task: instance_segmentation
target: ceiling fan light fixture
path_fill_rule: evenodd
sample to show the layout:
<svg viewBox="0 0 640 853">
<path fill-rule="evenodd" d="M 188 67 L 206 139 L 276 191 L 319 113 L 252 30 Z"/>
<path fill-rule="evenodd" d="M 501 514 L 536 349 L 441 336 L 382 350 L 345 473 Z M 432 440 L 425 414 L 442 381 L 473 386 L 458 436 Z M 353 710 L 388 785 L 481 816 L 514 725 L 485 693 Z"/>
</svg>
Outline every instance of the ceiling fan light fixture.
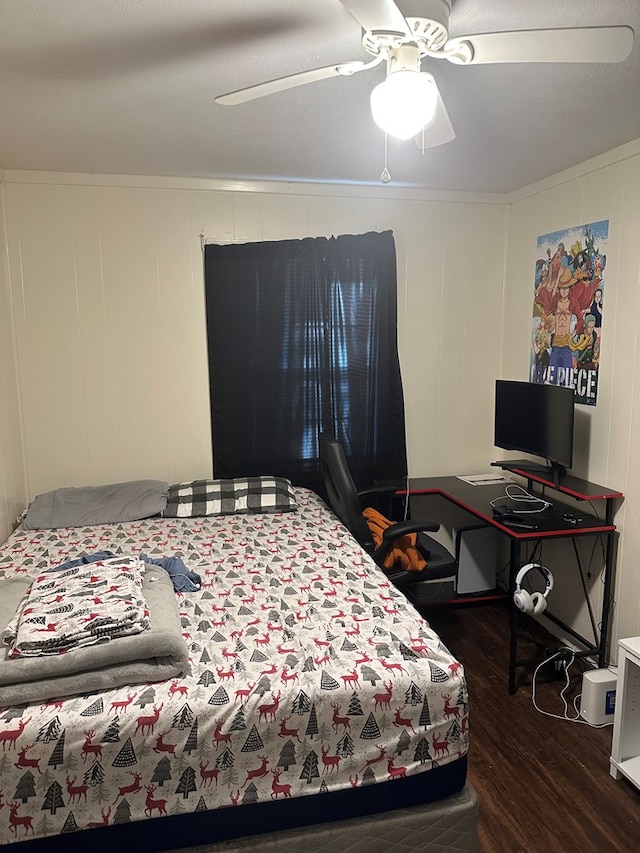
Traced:
<svg viewBox="0 0 640 853">
<path fill-rule="evenodd" d="M 403 140 L 413 137 L 434 120 L 438 99 L 438 90 L 433 76 L 427 72 L 423 72 L 403 69 L 390 73 L 384 81 L 374 88 L 370 96 L 372 116 L 377 125 L 391 136 Z"/>
</svg>

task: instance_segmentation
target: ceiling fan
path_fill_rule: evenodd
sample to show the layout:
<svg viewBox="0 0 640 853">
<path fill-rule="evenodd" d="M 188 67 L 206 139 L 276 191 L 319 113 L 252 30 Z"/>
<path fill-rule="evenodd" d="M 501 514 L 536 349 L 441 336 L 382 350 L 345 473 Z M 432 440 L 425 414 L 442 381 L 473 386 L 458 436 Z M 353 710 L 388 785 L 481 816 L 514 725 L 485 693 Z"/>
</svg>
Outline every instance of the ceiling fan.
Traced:
<svg viewBox="0 0 640 853">
<path fill-rule="evenodd" d="M 373 119 L 386 133 L 401 139 L 415 138 L 421 148 L 443 144 L 455 138 L 455 133 L 434 77 L 429 71 L 421 71 L 422 58 L 443 59 L 461 66 L 495 63 L 612 63 L 624 61 L 633 49 L 635 32 L 628 26 L 528 30 L 470 35 L 450 39 L 448 29 L 452 0 L 421 0 L 419 17 L 405 16 L 393 0 L 339 0 L 363 28 L 362 45 L 373 58 L 370 62 L 351 61 L 286 76 L 218 96 L 214 102 L 224 105 L 237 105 L 295 87 L 341 75 L 348 76 L 373 68 L 386 60 L 387 72 L 385 81 L 376 86 L 370 95 Z"/>
</svg>

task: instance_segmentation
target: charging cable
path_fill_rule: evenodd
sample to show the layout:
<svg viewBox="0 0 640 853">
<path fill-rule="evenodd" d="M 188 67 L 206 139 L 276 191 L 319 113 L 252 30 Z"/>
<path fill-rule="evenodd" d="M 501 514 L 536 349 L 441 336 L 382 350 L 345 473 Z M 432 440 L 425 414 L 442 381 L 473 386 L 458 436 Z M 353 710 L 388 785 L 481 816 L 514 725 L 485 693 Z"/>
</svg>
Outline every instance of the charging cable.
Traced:
<svg viewBox="0 0 640 853">
<path fill-rule="evenodd" d="M 575 660 L 575 651 L 567 647 L 563 647 L 539 664 L 534 671 L 532 681 L 532 704 L 537 711 L 542 714 L 556 719 L 565 720 L 574 723 L 584 724 L 594 728 L 602 728 L 614 724 L 611 722 L 600 724 L 593 724 L 584 719 L 580 718 L 580 712 L 577 707 L 577 703 L 581 696 L 579 693 L 573 700 L 573 706 L 576 716 L 574 717 L 568 715 L 568 705 L 565 694 L 570 685 L 569 669 Z M 538 673 L 541 668 L 555 659 L 565 655 L 566 651 L 570 653 L 570 659 L 565 662 L 565 684 L 559 695 L 563 703 L 564 711 L 562 715 L 556 714 L 546 711 L 539 707 L 536 701 L 536 678 Z"/>
<path fill-rule="evenodd" d="M 529 493 L 522 487 L 516 484 L 505 486 L 505 495 L 491 501 L 490 505 L 494 507 L 501 504 L 505 496 L 515 503 L 534 504 L 537 506 L 531 509 L 525 509 L 520 507 L 514 508 L 519 514 L 532 513 L 539 513 L 553 505 L 543 498 Z"/>
</svg>

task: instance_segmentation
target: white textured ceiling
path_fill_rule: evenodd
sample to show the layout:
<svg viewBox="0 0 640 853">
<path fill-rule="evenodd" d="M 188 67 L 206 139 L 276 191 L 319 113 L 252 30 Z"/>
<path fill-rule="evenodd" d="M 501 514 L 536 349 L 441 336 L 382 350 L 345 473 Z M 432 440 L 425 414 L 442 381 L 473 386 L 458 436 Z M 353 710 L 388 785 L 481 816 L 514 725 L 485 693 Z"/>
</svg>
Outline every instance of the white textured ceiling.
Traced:
<svg viewBox="0 0 640 853">
<path fill-rule="evenodd" d="M 125 174 L 364 183 L 377 183 L 384 164 L 384 136 L 370 118 L 369 92 L 385 75 L 385 64 L 349 78 L 337 77 L 234 107 L 214 104 L 215 95 L 284 75 L 353 59 L 370 60 L 362 47 L 360 26 L 337 0 L 0 0 L 0 168 Z M 461 67 L 439 60 L 422 61 L 436 78 L 457 135 L 454 141 L 421 154 L 413 142 L 389 141 L 389 169 L 394 183 L 434 189 L 505 192 L 522 187 L 640 136 L 640 0 L 454 0 L 449 27 L 451 36 L 500 30 L 626 24 L 634 28 L 637 40 L 630 57 L 622 64 L 520 64 Z M 420 0 L 398 0 L 405 14 L 420 15 Z"/>
</svg>

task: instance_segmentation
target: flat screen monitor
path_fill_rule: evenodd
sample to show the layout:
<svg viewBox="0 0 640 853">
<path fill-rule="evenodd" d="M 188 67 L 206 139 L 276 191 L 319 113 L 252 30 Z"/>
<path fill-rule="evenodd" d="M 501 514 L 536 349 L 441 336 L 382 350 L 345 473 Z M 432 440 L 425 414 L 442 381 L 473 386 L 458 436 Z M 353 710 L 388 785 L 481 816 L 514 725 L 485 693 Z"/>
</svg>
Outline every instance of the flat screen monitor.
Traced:
<svg viewBox="0 0 640 853">
<path fill-rule="evenodd" d="M 518 451 L 545 458 L 552 468 L 555 478 L 572 467 L 574 418 L 574 390 L 570 388 L 522 381 L 496 380 L 494 445 L 504 449 Z"/>
</svg>

